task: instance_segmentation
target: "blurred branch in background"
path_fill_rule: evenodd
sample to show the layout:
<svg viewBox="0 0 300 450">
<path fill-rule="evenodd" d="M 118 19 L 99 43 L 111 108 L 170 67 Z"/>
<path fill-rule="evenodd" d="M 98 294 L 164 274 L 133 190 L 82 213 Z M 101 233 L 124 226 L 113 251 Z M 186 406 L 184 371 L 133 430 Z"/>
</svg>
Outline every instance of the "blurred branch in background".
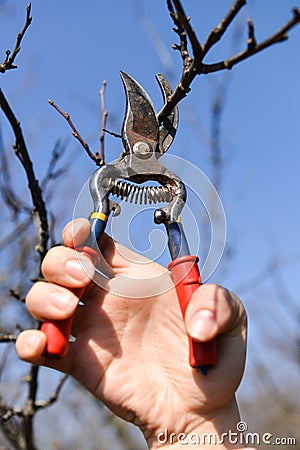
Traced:
<svg viewBox="0 0 300 450">
<path fill-rule="evenodd" d="M 12 355 L 13 344 L 19 331 L 33 324 L 34 320 L 27 315 L 24 306 L 24 297 L 32 279 L 41 278 L 40 265 L 49 246 L 55 243 L 54 235 L 57 219 L 50 207 L 50 203 L 56 192 L 58 179 L 67 173 L 68 167 L 61 162 L 66 150 L 66 144 L 56 140 L 44 178 L 39 183 L 33 166 L 21 127 L 4 93 L 0 90 L 0 105 L 12 128 L 15 139 L 14 151 L 26 174 L 30 198 L 26 200 L 23 187 L 21 196 L 16 188 L 10 167 L 12 161 L 1 140 L 1 193 L 4 205 L 5 233 L 0 240 L 0 251 L 8 257 L 4 266 L 1 312 L 0 340 L 3 344 L 1 355 L 1 384 L 5 386 L 5 391 L 0 393 L 1 429 L 7 440 L 6 446 L 17 449 L 55 449 L 62 448 L 63 437 L 57 438 L 56 428 L 46 429 L 50 421 L 58 426 L 64 419 L 63 414 L 67 413 L 71 423 L 71 416 L 85 405 L 91 415 L 90 426 L 95 428 L 94 432 L 102 447 L 127 450 L 143 448 L 142 444 L 125 424 L 92 399 L 79 387 L 65 377 L 55 381 L 55 387 L 45 400 L 38 399 L 38 390 L 44 379 L 50 380 L 49 372 L 43 377 L 39 368 L 32 364 L 23 376 L 24 365 L 19 372 L 19 387 L 16 388 L 15 379 L 9 383 L 5 375 L 15 373 L 16 360 Z M 167 0 L 167 7 L 180 42 L 172 47 L 179 52 L 182 62 L 182 75 L 174 91 L 160 112 L 159 117 L 161 123 L 172 108 L 188 94 L 192 82 L 197 75 L 230 69 L 235 65 L 270 46 L 287 39 L 287 34 L 300 20 L 300 9 L 294 9 L 293 18 L 270 37 L 260 43 L 256 41 L 254 23 L 248 19 L 247 49 L 222 61 L 207 65 L 203 59 L 232 25 L 246 1 L 237 0 L 216 28 L 210 32 L 204 44 L 200 43 L 188 17 L 185 13 L 181 2 L 177 0 Z M 223 187 L 224 155 L 222 132 L 222 123 L 229 86 L 227 73 L 215 86 L 210 112 L 210 129 L 206 131 L 193 111 L 185 106 L 186 121 L 199 133 L 199 128 L 208 152 L 213 182 L 218 191 Z M 277 384 L 277 379 L 270 378 L 264 357 L 257 351 L 255 384 L 260 386 L 259 392 L 244 404 L 245 410 L 252 408 L 261 410 L 259 417 L 263 417 L 274 428 L 288 410 L 291 433 L 296 433 L 295 416 L 297 407 Z M 299 308 L 294 299 L 289 296 L 283 280 L 279 281 L 278 275 L 281 267 L 289 265 L 282 257 L 279 264 L 273 261 L 256 276 L 238 288 L 239 292 L 249 292 L 268 280 L 272 282 L 278 297 L 271 306 L 263 308 L 255 302 L 253 308 L 257 309 L 260 322 L 277 313 L 277 303 L 284 299 L 290 312 L 299 319 Z M 100 150 L 93 153 L 75 127 L 68 114 L 63 112 L 54 102 L 49 102 L 68 122 L 75 136 L 92 160 L 98 165 L 104 164 L 104 134 L 106 130 L 107 111 L 104 100 L 105 83 L 100 90 L 102 117 L 100 140 Z M 147 33 L 169 78 L 176 79 L 172 56 L 166 57 L 166 48 L 155 27 L 139 10 L 138 17 Z M 264 339 L 268 345 L 282 346 L 279 352 L 284 352 L 286 360 L 299 361 L 299 335 L 295 336 L 276 316 L 281 333 L 289 336 L 287 340 L 278 342 L 278 337 L 267 333 Z M 21 42 L 31 22 L 31 6 L 28 5 L 23 30 L 18 34 L 14 51 L 6 51 L 6 58 L 0 65 L 0 73 L 16 68 L 15 61 L 21 47 Z M 69 448 L 87 448 L 86 431 L 79 426 L 72 428 L 74 443 L 69 435 Z M 266 415 L 264 406 L 270 395 L 277 396 L 276 407 Z M 97 423 L 98 415 L 106 426 L 105 430 L 110 437 L 106 444 Z M 44 422 L 37 415 L 37 411 L 47 411 Z M 286 348 L 295 337 L 295 346 Z M 34 427 L 34 423 L 43 423 L 43 427 Z M 47 442 L 43 434 L 48 435 L 53 433 Z M 69 394 L 64 396 L 64 385 Z M 76 416 L 72 424 L 78 424 Z M 114 432 L 114 441 L 109 435 Z M 13 359 L 14 371 L 10 366 Z"/>
</svg>

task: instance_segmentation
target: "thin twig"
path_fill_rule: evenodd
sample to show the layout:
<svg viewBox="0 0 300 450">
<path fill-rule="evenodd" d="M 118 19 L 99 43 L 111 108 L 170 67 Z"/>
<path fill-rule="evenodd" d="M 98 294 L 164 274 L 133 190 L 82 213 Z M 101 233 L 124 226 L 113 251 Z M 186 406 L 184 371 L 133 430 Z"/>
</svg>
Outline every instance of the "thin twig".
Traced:
<svg viewBox="0 0 300 450">
<path fill-rule="evenodd" d="M 40 401 L 36 402 L 35 407 L 36 410 L 46 408 L 50 406 L 57 401 L 63 386 L 68 378 L 68 375 L 64 375 L 60 380 L 55 390 L 49 399 L 47 400 Z"/>
<path fill-rule="evenodd" d="M 103 130 L 104 132 L 109 134 L 113 136 L 114 137 L 118 138 L 122 138 L 122 135 L 118 133 L 116 133 L 112 131 L 108 130 L 104 128 Z"/>
<path fill-rule="evenodd" d="M 0 335 L 0 342 L 3 343 L 16 342 L 17 336 L 9 334 L 2 334 L 4 335 Z"/>
<path fill-rule="evenodd" d="M 56 179 L 66 172 L 67 168 L 68 167 L 59 168 L 57 169 L 56 167 L 61 159 L 66 149 L 66 145 L 61 143 L 59 140 L 57 140 L 52 151 L 51 159 L 50 159 L 45 177 L 43 179 L 41 182 L 41 186 L 43 190 L 44 190 L 50 181 Z"/>
<path fill-rule="evenodd" d="M 283 42 L 288 39 L 288 32 L 295 26 L 300 23 L 300 8 L 295 8 L 293 11 L 294 16 L 287 23 L 271 36 L 260 43 L 252 47 L 248 48 L 236 55 L 226 60 L 218 62 L 218 63 L 203 65 L 203 73 L 211 73 L 222 70 L 227 69 L 231 69 L 235 65 L 248 58 L 258 53 L 275 44 Z"/>
<path fill-rule="evenodd" d="M 177 35 L 178 35 L 180 40 L 180 44 L 174 44 L 173 43 L 172 48 L 179 51 L 181 55 L 183 62 L 183 67 L 185 67 L 189 64 L 190 60 L 190 57 L 188 52 L 187 43 L 187 39 L 186 32 L 183 26 L 183 25 L 179 19 L 177 14 L 176 14 L 171 0 L 167 0 L 167 4 L 169 11 L 169 13 L 175 25 L 173 29 Z"/>
<path fill-rule="evenodd" d="M 82 137 L 75 126 L 71 119 L 69 114 L 67 112 L 63 112 L 61 108 L 53 101 L 48 99 L 48 103 L 52 106 L 53 106 L 56 111 L 65 118 L 70 127 L 71 127 L 73 136 L 78 140 L 90 158 L 98 165 L 100 165 L 100 157 L 96 155 L 94 155 L 92 151 L 90 149 L 88 144 Z"/>
<path fill-rule="evenodd" d="M 108 114 L 108 112 L 105 105 L 105 91 L 107 83 L 105 79 L 102 84 L 102 86 L 99 92 L 101 102 L 102 116 L 101 132 L 100 137 L 100 154 L 101 164 L 105 164 L 105 149 L 104 144 L 105 134 L 105 130 Z"/>
<path fill-rule="evenodd" d="M 40 223 L 39 238 L 39 242 L 36 248 L 40 256 L 41 261 L 42 261 L 48 249 L 47 244 L 48 246 L 49 232 L 48 227 L 47 212 L 41 189 L 33 168 L 33 164 L 30 158 L 29 154 L 21 128 L 20 123 L 15 116 L 2 90 L 0 88 L 0 106 L 8 120 L 11 126 L 15 136 L 15 143 L 14 147 L 16 156 L 20 161 L 25 171 L 27 177 L 29 189 L 34 207 L 38 215 Z"/>
<path fill-rule="evenodd" d="M 14 69 L 18 67 L 14 64 L 14 62 L 16 57 L 19 52 L 20 52 L 21 48 L 21 43 L 24 36 L 26 32 L 32 21 L 31 12 L 31 3 L 29 3 L 26 9 L 26 18 L 25 23 L 22 30 L 18 33 L 15 46 L 13 51 L 7 50 L 6 53 L 6 57 L 4 61 L 0 64 L 0 73 L 4 73 L 8 70 Z"/>
<path fill-rule="evenodd" d="M 297 253 L 283 257 L 279 260 L 276 258 L 271 259 L 270 262 L 252 277 L 246 281 L 239 285 L 235 286 L 235 292 L 238 292 L 240 295 L 246 291 L 250 291 L 257 287 L 263 283 L 272 276 L 280 269 L 283 267 L 287 267 L 300 261 L 300 254 L 298 251 Z"/>
<path fill-rule="evenodd" d="M 22 413 L 21 409 L 13 408 L 11 408 L 8 406 L 0 399 L 0 411 L 1 423 L 3 423 L 9 421 L 13 416 L 22 417 Z"/>
<path fill-rule="evenodd" d="M 25 204 L 24 199 L 22 199 L 16 194 L 13 183 L 5 150 L 1 148 L 0 166 L 1 172 L 0 184 L 1 192 L 1 196 L 2 196 L 6 206 L 11 210 L 13 218 L 17 219 L 20 213 L 24 212 L 28 214 L 32 214 L 32 207 Z"/>
<path fill-rule="evenodd" d="M 15 299 L 21 302 L 21 303 L 25 303 L 25 297 L 19 293 L 14 289 L 11 288 L 9 291 L 10 296 Z"/>
<path fill-rule="evenodd" d="M 191 44 L 194 57 L 195 60 L 200 62 L 202 60 L 203 56 L 203 50 L 201 45 L 197 37 L 195 32 L 190 23 L 190 17 L 186 15 L 180 1 L 178 0 L 172 0 L 176 9 L 178 20 L 182 25 L 184 29 L 185 29 L 188 36 Z"/>
<path fill-rule="evenodd" d="M 0 240 L 0 252 L 8 248 L 6 247 L 16 241 L 16 237 L 17 235 L 19 239 L 25 231 L 32 225 L 32 216 L 30 216 L 23 222 L 21 222 L 17 224 L 13 230 L 12 230 L 5 236 Z"/>
<path fill-rule="evenodd" d="M 242 8 L 246 4 L 246 0 L 236 0 L 235 2 L 225 17 L 221 21 L 218 26 L 215 27 L 209 34 L 203 46 L 203 55 L 206 55 L 211 48 L 213 46 L 222 38 L 228 28 L 231 24 L 234 19 L 238 14 Z"/>
<path fill-rule="evenodd" d="M 257 44 L 256 37 L 255 39 L 255 34 L 254 25 L 250 18 L 249 17 L 247 21 L 248 25 L 248 31 L 247 48 L 249 49 L 254 48 Z"/>
</svg>

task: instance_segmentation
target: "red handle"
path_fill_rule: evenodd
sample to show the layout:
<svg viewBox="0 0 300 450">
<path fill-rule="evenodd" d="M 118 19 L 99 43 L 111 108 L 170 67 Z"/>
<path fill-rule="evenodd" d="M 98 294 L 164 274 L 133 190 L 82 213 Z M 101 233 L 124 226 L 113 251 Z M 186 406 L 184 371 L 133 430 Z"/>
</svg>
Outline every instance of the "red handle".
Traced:
<svg viewBox="0 0 300 450">
<path fill-rule="evenodd" d="M 74 317 L 67 318 L 69 319 L 58 321 L 44 321 L 40 329 L 45 333 L 46 337 L 46 344 L 45 355 L 59 358 L 67 355 L 68 349 L 69 335 L 70 337 L 73 320 Z M 94 249 L 84 246 L 76 249 L 78 251 L 86 256 L 96 265 L 99 261 L 99 255 Z M 85 288 L 76 288 L 71 290 L 80 300 L 83 294 Z"/>
<path fill-rule="evenodd" d="M 201 279 L 199 269 L 197 264 L 198 260 L 196 256 L 186 256 L 180 257 L 174 260 L 168 265 L 168 269 L 171 271 L 182 313 L 184 317 L 193 292 L 201 286 Z M 215 365 L 217 362 L 217 356 L 216 341 L 215 339 L 205 342 L 197 342 L 188 337 L 189 345 L 189 363 L 191 367 L 200 367 L 204 368 L 209 365 Z"/>
</svg>

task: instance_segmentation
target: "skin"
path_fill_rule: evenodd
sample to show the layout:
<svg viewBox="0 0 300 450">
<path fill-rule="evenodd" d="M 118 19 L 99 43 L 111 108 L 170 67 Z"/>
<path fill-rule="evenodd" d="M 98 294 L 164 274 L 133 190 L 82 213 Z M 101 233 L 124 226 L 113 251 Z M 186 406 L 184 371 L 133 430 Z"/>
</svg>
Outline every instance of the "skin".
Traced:
<svg viewBox="0 0 300 450">
<path fill-rule="evenodd" d="M 158 442 L 158 434 L 167 429 L 169 433 L 216 433 L 220 435 L 230 429 L 235 431 L 239 416 L 235 400 L 235 393 L 241 380 L 244 368 L 246 343 L 246 314 L 242 304 L 236 296 L 220 286 L 209 284 L 200 286 L 193 295 L 183 321 L 176 294 L 166 269 L 115 244 L 108 236 L 104 236 L 101 249 L 103 256 L 109 263 L 115 275 L 104 289 L 93 282 L 94 266 L 86 256 L 81 256 L 79 263 L 74 247 L 82 244 L 90 234 L 89 222 L 84 219 L 78 219 L 64 228 L 62 235 L 65 246 L 56 247 L 50 250 L 44 260 L 42 270 L 47 282 L 39 282 L 33 285 L 27 296 L 27 306 L 30 313 L 39 320 L 63 320 L 75 314 L 72 332 L 77 340 L 69 346 L 68 354 L 62 360 L 45 357 L 46 335 L 40 330 L 26 330 L 19 335 L 16 346 L 20 358 L 26 361 L 47 366 L 71 375 L 102 401 L 116 414 L 140 427 L 150 448 L 183 448 L 179 442 Z M 217 336 L 218 363 L 205 377 L 196 369 L 191 369 L 188 363 L 187 333 L 195 340 L 206 341 Z M 152 295 L 146 282 L 144 297 L 136 298 L 114 294 L 117 286 L 122 286 L 123 280 L 137 278 L 146 279 L 151 277 L 159 282 L 163 292 L 159 295 Z M 77 307 L 78 299 L 72 289 L 86 287 L 82 299 L 84 306 Z M 206 448 L 243 448 L 227 442 Z M 136 281 L 136 290 L 141 290 Z"/>
</svg>

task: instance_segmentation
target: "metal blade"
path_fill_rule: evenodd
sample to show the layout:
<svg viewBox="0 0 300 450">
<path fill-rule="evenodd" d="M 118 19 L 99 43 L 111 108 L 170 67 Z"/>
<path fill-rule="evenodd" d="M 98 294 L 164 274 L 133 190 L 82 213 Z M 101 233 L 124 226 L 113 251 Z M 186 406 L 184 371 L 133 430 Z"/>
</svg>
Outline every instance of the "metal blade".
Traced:
<svg viewBox="0 0 300 450">
<path fill-rule="evenodd" d="M 178 106 L 176 106 L 171 112 L 164 120 L 160 129 L 159 136 L 159 147 L 162 154 L 166 152 L 172 143 L 174 139 L 177 130 L 178 124 Z M 163 97 L 165 103 L 170 95 L 172 94 L 172 90 L 170 85 L 166 79 L 163 74 L 157 74 L 156 78 L 159 84 Z"/>
<path fill-rule="evenodd" d="M 120 73 L 124 85 L 126 96 L 126 109 L 125 116 L 122 128 L 122 139 L 126 153 L 132 153 L 133 145 L 139 141 L 147 142 L 155 152 L 159 141 L 159 127 L 154 106 L 148 94 L 140 84 L 125 72 L 121 71 Z"/>
</svg>

